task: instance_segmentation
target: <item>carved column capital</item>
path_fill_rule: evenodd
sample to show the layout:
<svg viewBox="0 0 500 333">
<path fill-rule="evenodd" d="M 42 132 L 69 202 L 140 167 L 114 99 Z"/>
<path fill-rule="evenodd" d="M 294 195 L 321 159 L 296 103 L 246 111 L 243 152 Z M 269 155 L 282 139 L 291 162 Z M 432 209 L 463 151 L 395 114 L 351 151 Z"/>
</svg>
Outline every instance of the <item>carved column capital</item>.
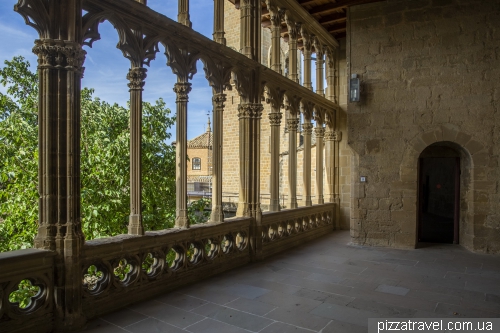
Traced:
<svg viewBox="0 0 500 333">
<path fill-rule="evenodd" d="M 238 107 L 238 118 L 240 119 L 244 118 L 257 119 L 261 119 L 263 108 L 262 104 L 250 103 L 246 103 L 248 104 L 239 104 Z"/>
<path fill-rule="evenodd" d="M 319 126 L 315 127 L 315 132 L 316 138 L 323 138 L 325 135 L 325 128 L 322 126 Z"/>
<path fill-rule="evenodd" d="M 285 20 L 288 30 L 289 38 L 293 40 L 296 40 L 300 31 L 301 26 L 300 23 L 298 23 L 290 19 L 289 17 L 285 16 Z"/>
<path fill-rule="evenodd" d="M 126 78 L 131 82 L 127 84 L 131 91 L 132 90 L 140 90 L 142 91 L 145 84 L 145 81 L 144 81 L 147 76 L 146 71 L 147 73 L 147 69 L 139 67 L 134 67 L 136 68 L 131 68 L 127 74 Z"/>
<path fill-rule="evenodd" d="M 188 95 L 191 90 L 191 83 L 187 82 L 177 82 L 179 83 L 175 83 L 173 90 L 176 94 L 177 95 L 176 102 L 188 102 Z"/>
<path fill-rule="evenodd" d="M 213 103 L 215 107 L 215 109 L 220 110 L 222 111 L 225 106 L 226 98 L 226 94 L 222 94 L 214 94 L 212 98 Z"/>
<path fill-rule="evenodd" d="M 303 42 L 304 50 L 304 51 L 308 51 L 310 52 L 312 48 L 312 40 L 314 37 L 313 35 L 309 34 L 309 33 L 302 25 L 301 30 L 301 34 Z"/>
<path fill-rule="evenodd" d="M 322 61 L 323 56 L 325 51 L 323 46 L 317 37 L 314 37 L 312 40 L 313 46 L 314 46 L 317 57 L 316 56 L 317 61 Z"/>
<path fill-rule="evenodd" d="M 302 126 L 304 135 L 311 135 L 312 133 L 313 126 L 312 123 L 303 123 Z"/>
<path fill-rule="evenodd" d="M 299 119 L 295 118 L 290 118 L 288 119 L 287 120 L 287 127 L 288 131 L 298 131 Z"/>
<path fill-rule="evenodd" d="M 334 131 L 332 130 L 326 130 L 324 133 L 325 142 L 326 141 L 335 141 L 334 138 L 335 138 Z"/>
<path fill-rule="evenodd" d="M 85 59 L 86 51 L 82 49 L 81 45 L 74 42 L 48 39 L 41 40 L 35 40 L 35 45 L 32 50 L 34 54 L 38 56 L 38 66 L 41 68 L 65 68 L 65 69 L 83 73 L 83 64 Z"/>
<path fill-rule="evenodd" d="M 277 112 L 272 112 L 270 113 L 269 114 L 269 121 L 271 126 L 278 126 L 281 124 L 282 114 L 283 113 Z"/>
</svg>

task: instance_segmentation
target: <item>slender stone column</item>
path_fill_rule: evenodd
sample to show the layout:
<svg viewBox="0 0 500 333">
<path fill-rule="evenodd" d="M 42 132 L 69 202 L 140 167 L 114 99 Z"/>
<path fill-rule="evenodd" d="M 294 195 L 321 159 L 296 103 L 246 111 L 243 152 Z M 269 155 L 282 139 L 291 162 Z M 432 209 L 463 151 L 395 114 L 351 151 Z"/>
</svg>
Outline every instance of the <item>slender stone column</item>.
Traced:
<svg viewBox="0 0 500 333">
<path fill-rule="evenodd" d="M 287 25 L 289 36 L 288 45 L 289 43 L 289 63 L 290 79 L 295 82 L 299 82 L 298 70 L 297 48 L 297 36 L 301 25 L 293 21 L 290 17 L 288 11 L 285 15 L 285 21 Z"/>
<path fill-rule="evenodd" d="M 301 29 L 301 33 L 303 41 L 303 45 L 304 67 L 304 87 L 310 90 L 312 90 L 311 72 L 311 63 L 312 41 L 312 37 L 303 26 Z"/>
<path fill-rule="evenodd" d="M 314 46 L 316 54 L 316 93 L 323 97 L 325 96 L 324 91 L 324 53 L 323 46 L 322 46 L 317 38 L 314 38 Z"/>
<path fill-rule="evenodd" d="M 226 94 L 220 93 L 216 94 L 214 93 L 212 100 L 214 105 L 213 128 L 213 137 L 212 182 L 212 205 L 211 222 L 224 222 L 224 216 L 222 204 L 222 182 L 223 160 L 223 119 L 224 103 L 226 100 Z"/>
<path fill-rule="evenodd" d="M 312 206 L 311 193 L 311 137 L 313 125 L 312 125 L 310 117 L 304 117 L 303 130 L 304 145 L 303 156 L 303 191 L 305 199 L 305 206 Z"/>
<path fill-rule="evenodd" d="M 327 87 L 327 91 L 326 98 L 331 101 L 335 103 L 337 103 L 336 97 L 335 76 L 335 61 L 334 52 L 332 48 L 327 46 L 326 51 L 326 73 Z"/>
<path fill-rule="evenodd" d="M 260 49 L 261 49 L 261 0 L 240 0 L 240 52 L 249 58 L 254 60 L 260 63 L 261 57 Z"/>
<path fill-rule="evenodd" d="M 335 163 L 336 155 L 335 157 L 334 136 L 334 131 L 332 126 L 329 123 L 325 132 L 324 138 L 325 142 L 325 164 L 326 168 L 327 188 L 327 201 L 332 203 L 335 202 Z"/>
<path fill-rule="evenodd" d="M 296 190 L 297 184 L 296 185 L 297 177 L 297 132 L 299 121 L 296 115 L 291 113 L 290 117 L 287 121 L 289 140 L 289 145 L 288 149 L 289 153 L 288 174 L 289 189 L 290 193 L 289 202 L 289 208 L 294 209 L 298 207 Z"/>
<path fill-rule="evenodd" d="M 144 68 L 137 67 L 129 70 L 126 78 L 131 82 L 128 84 L 130 95 L 130 213 L 129 218 L 128 233 L 134 235 L 144 235 L 144 229 L 142 224 L 141 199 L 142 188 L 141 175 L 141 150 L 142 128 L 142 93 L 147 70 Z"/>
<path fill-rule="evenodd" d="M 279 161 L 280 139 L 280 127 L 282 115 L 279 111 L 280 110 L 273 107 L 272 111 L 269 115 L 269 120 L 271 127 L 271 150 L 270 152 L 271 156 L 270 189 L 270 211 L 280 211 L 279 196 Z"/>
<path fill-rule="evenodd" d="M 281 31 L 281 19 L 283 15 L 282 11 L 277 8 L 273 3 L 272 5 L 272 0 L 266 0 L 267 8 L 270 14 L 271 28 L 271 57 L 270 61 L 271 65 L 271 69 L 281 74 L 281 49 L 280 45 Z"/>
<path fill-rule="evenodd" d="M 214 0 L 214 27 L 213 40 L 218 43 L 225 45 L 226 45 L 226 40 L 224 36 L 225 35 L 224 24 L 224 1 L 226 0 Z"/>
<path fill-rule="evenodd" d="M 187 212 L 187 112 L 188 94 L 191 90 L 191 83 L 185 82 L 177 82 L 174 87 L 174 91 L 177 95 L 176 102 L 176 180 L 176 216 L 175 227 L 180 228 L 189 228 L 189 222 Z"/>
<path fill-rule="evenodd" d="M 178 22 L 190 28 L 192 27 L 192 22 L 190 21 L 189 8 L 189 0 L 178 0 Z"/>
<path fill-rule="evenodd" d="M 237 211 L 237 216 L 256 216 L 261 214 L 260 201 L 260 121 L 263 108 L 262 104 L 252 103 L 247 103 L 238 105 L 238 114 L 240 129 L 239 136 L 240 140 L 239 144 L 240 152 L 240 198 Z"/>
<path fill-rule="evenodd" d="M 316 192 L 317 204 L 324 204 L 323 183 L 323 139 L 325 132 L 325 130 L 321 122 L 317 121 L 317 124 L 315 129 L 316 139 Z"/>
</svg>

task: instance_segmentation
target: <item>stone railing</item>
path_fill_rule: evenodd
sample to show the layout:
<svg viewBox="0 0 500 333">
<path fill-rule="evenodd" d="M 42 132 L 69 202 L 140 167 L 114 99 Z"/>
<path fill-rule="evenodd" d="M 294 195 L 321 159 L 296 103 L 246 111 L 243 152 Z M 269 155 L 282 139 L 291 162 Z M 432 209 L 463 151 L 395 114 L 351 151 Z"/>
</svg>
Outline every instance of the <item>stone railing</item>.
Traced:
<svg viewBox="0 0 500 333">
<path fill-rule="evenodd" d="M 316 205 L 308 207 L 301 207 L 296 209 L 286 210 L 279 212 L 267 212 L 263 214 L 261 231 L 262 233 L 262 248 L 261 259 L 302 244 L 334 230 L 335 204 L 330 203 L 322 205 Z"/>
<path fill-rule="evenodd" d="M 311 240 L 334 230 L 334 203 L 277 212 L 267 212 L 262 215 L 261 239 L 252 239 L 253 218 L 234 218 L 218 224 L 210 223 L 195 225 L 187 229 L 172 229 L 147 233 L 143 236 L 121 235 L 86 242 L 80 256 L 82 280 L 82 310 L 87 320 L 131 304 L 226 271 L 246 264 L 255 258 L 264 258 Z M 54 264 L 55 252 L 32 249 L 0 253 L 0 332 L 52 332 L 55 307 L 54 278 L 60 274 Z M 23 305 L 12 300 L 15 292 L 30 293 L 31 300 Z"/>
<path fill-rule="evenodd" d="M 34 332 L 50 332 L 54 315 L 54 294 L 53 285 L 55 268 L 54 263 L 55 252 L 32 249 L 26 249 L 12 252 L 0 253 L 0 332 L 15 332 L 19 331 Z"/>
</svg>

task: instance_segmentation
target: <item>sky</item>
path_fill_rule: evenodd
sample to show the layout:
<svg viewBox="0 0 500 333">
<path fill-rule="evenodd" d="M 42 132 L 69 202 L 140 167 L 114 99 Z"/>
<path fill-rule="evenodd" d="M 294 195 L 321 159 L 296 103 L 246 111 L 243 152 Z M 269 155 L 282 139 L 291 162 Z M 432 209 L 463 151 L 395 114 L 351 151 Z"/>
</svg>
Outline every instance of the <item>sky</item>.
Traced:
<svg viewBox="0 0 500 333">
<path fill-rule="evenodd" d="M 126 76 L 131 64 L 116 47 L 118 36 L 112 25 L 107 21 L 99 25 L 101 40 L 95 41 L 92 48 L 83 46 L 87 54 L 84 66 L 85 70 L 81 86 L 95 89 L 95 96 L 109 103 L 116 103 L 126 107 L 129 97 Z M 31 50 L 38 35 L 35 29 L 26 25 L 22 16 L 13 10 L 17 0 L 0 0 L 0 59 L 0 66 L 4 67 L 4 61 L 9 60 L 18 55 L 22 55 L 30 62 L 32 71 L 36 70 L 36 57 Z M 207 122 L 207 113 L 212 111 L 212 90 L 205 78 L 202 64 L 200 60 L 197 65 L 198 71 L 191 80 L 192 90 L 189 95 L 188 116 L 188 139 L 192 139 L 206 130 Z M 166 63 L 163 47 L 160 44 L 160 50 L 148 68 L 145 88 L 143 92 L 143 101 L 154 103 L 159 97 L 163 98 L 170 110 L 175 114 L 175 94 L 172 90 L 176 81 L 176 77 Z M 193 24 L 192 28 L 212 40 L 213 24 L 213 1 L 201 0 L 190 0 L 190 13 Z M 177 18 L 177 0 L 148 0 L 148 6 L 154 10 L 174 20 Z M 175 139 L 175 127 L 170 130 L 173 135 L 171 141 Z M 5 93 L 6 89 L 0 85 L 0 92 Z"/>
</svg>

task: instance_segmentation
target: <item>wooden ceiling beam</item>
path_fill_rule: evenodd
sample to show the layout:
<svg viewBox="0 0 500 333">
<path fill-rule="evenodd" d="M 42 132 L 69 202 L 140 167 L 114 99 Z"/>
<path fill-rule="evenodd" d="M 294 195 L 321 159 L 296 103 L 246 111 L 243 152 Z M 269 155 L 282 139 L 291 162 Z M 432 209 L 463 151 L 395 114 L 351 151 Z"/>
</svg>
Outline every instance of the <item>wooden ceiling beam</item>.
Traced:
<svg viewBox="0 0 500 333">
<path fill-rule="evenodd" d="M 351 6 L 358 5 L 382 1 L 380 0 L 337 0 L 336 3 L 331 3 L 318 6 L 314 7 L 309 10 L 310 15 L 323 14 L 339 10 Z"/>
<path fill-rule="evenodd" d="M 347 19 L 346 13 L 332 13 L 318 20 L 319 23 L 323 25 L 328 24 L 341 22 L 345 22 Z"/>
</svg>

